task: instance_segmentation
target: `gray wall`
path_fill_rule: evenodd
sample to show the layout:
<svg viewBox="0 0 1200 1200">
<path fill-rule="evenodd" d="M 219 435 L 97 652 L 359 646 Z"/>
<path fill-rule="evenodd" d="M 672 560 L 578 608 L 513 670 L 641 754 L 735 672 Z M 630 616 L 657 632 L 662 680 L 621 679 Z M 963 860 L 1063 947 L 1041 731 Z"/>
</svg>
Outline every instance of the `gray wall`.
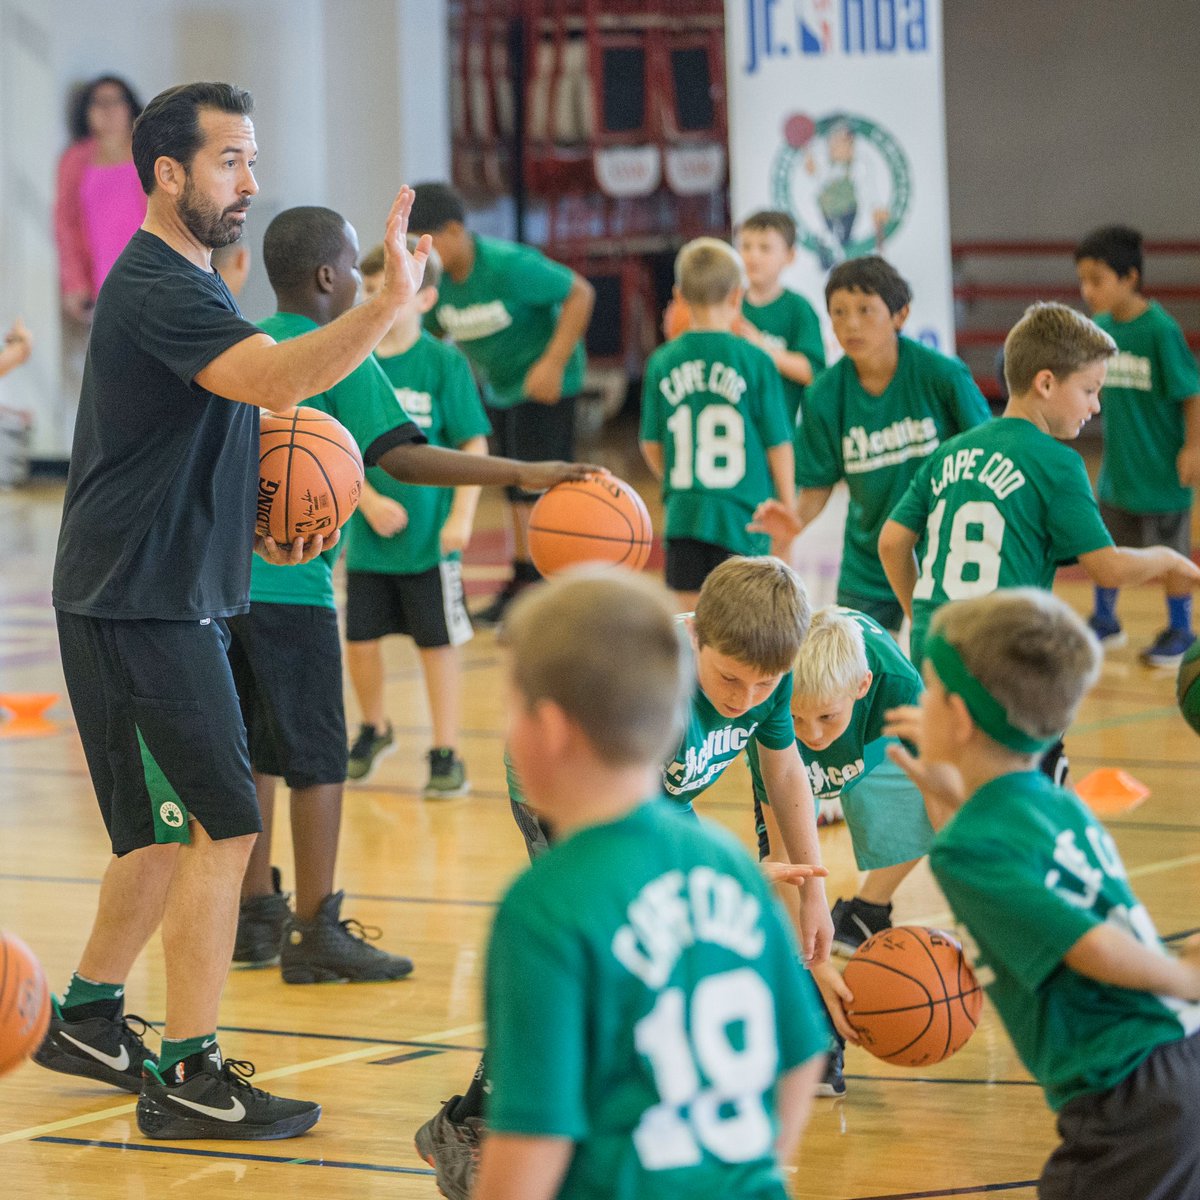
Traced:
<svg viewBox="0 0 1200 1200">
<path fill-rule="evenodd" d="M 0 403 L 34 413 L 34 455 L 64 458 L 69 449 L 78 384 L 72 377 L 72 347 L 60 347 L 56 262 L 50 218 L 56 160 L 66 143 L 64 99 L 71 85 L 109 70 L 127 77 L 146 100 L 167 86 L 190 79 L 226 79 L 248 87 L 255 95 L 260 189 L 246 233 L 257 261 L 264 229 L 276 213 L 295 204 L 325 204 L 340 210 L 356 225 L 364 246 L 378 240 L 388 208 L 399 183 L 448 174 L 448 94 L 445 0 L 109 0 L 0 0 L 0 280 L 0 328 L 22 313 L 37 338 L 34 360 L 0 382 Z M 254 320 L 273 311 L 272 295 L 261 270 L 254 270 L 242 298 L 243 310 Z"/>
</svg>

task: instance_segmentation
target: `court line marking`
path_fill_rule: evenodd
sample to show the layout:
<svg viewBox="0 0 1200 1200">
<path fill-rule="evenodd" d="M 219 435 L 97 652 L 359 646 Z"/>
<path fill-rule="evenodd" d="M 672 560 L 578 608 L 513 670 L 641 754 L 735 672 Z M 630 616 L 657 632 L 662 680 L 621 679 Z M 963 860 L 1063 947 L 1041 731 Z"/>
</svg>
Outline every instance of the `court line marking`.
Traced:
<svg viewBox="0 0 1200 1200">
<path fill-rule="evenodd" d="M 974 1187 L 915 1192 L 898 1193 L 851 1198 L 849 1200 L 934 1200 L 934 1198 L 961 1196 L 1036 1187 L 1038 1180 L 979 1185 Z"/>
<path fill-rule="evenodd" d="M 0 1135 L 0 1145 L 27 1140 L 134 1112 L 137 1100 L 73 1117 Z M 373 1044 L 315 1060 L 274 1069 L 257 1074 L 255 1078 L 258 1084 L 274 1079 L 286 1078 L 322 1068 L 365 1059 L 380 1053 L 378 1045 Z M 471 1024 L 437 1032 L 419 1037 L 420 1041 L 435 1042 L 479 1032 L 484 1026 L 480 1021 Z"/>
<path fill-rule="evenodd" d="M 871 1074 L 861 1074 L 846 1072 L 845 1079 L 852 1080 L 887 1083 L 912 1083 L 946 1085 L 981 1086 L 991 1087 L 996 1086 L 1038 1087 L 1042 1086 L 1033 1080 L 1021 1080 L 954 1077 L 941 1078 L 937 1077 L 898 1076 Z"/>
<path fill-rule="evenodd" d="M 36 1143 L 96 1148 L 105 1148 L 126 1151 L 161 1153 L 227 1160 L 274 1163 L 285 1165 L 303 1165 L 424 1176 L 433 1176 L 437 1173 L 428 1167 L 420 1168 L 368 1163 L 347 1162 L 305 1157 L 292 1157 L 210 1150 L 179 1146 L 54 1137 L 47 1136 L 33 1139 Z"/>
</svg>

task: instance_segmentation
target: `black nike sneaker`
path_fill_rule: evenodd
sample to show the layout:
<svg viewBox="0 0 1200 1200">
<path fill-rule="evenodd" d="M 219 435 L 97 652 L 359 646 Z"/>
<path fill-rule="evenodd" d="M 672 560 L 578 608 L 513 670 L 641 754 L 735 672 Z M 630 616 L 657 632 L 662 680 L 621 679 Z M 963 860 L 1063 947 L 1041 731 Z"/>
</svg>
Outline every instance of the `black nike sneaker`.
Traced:
<svg viewBox="0 0 1200 1200">
<path fill-rule="evenodd" d="M 341 890 L 328 896 L 322 901 L 315 919 L 309 923 L 292 914 L 286 925 L 280 956 L 281 972 L 284 983 L 303 984 L 334 982 L 379 982 L 403 979 L 413 972 L 413 962 L 409 958 L 384 952 L 368 943 L 380 937 L 378 928 L 365 926 L 353 919 L 342 919 L 339 913 L 344 894 Z"/>
<path fill-rule="evenodd" d="M 123 1012 L 124 998 L 111 1003 L 116 1006 L 112 1016 L 93 1016 L 75 1021 L 65 1018 L 58 999 L 52 996 L 52 1012 L 45 1039 L 31 1057 L 36 1063 L 51 1070 L 92 1079 L 135 1093 L 141 1090 L 143 1062 L 157 1063 L 157 1056 L 146 1047 L 143 1037 L 152 1026 L 141 1017 Z"/>
<path fill-rule="evenodd" d="M 161 1139 L 272 1140 L 300 1136 L 321 1118 L 320 1104 L 276 1097 L 248 1083 L 254 1072 L 254 1065 L 240 1060 L 223 1061 L 219 1047 L 215 1042 L 161 1074 L 153 1062 L 146 1061 L 137 1112 L 138 1127 L 144 1136 Z"/>
</svg>

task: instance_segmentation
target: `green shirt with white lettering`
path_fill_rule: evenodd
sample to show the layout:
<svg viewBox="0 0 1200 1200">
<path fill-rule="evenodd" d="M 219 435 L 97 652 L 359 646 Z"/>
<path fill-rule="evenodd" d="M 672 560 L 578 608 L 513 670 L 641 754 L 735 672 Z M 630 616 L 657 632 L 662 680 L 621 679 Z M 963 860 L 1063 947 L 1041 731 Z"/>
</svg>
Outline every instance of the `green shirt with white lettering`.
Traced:
<svg viewBox="0 0 1200 1200">
<path fill-rule="evenodd" d="M 458 350 L 423 333 L 412 347 L 402 354 L 376 358 L 393 389 L 395 410 L 408 415 L 432 445 L 455 449 L 469 440 L 492 432 L 468 364 Z M 366 479 L 376 491 L 402 504 L 409 518 L 403 531 L 389 538 L 378 535 L 360 511 L 354 512 L 346 529 L 346 566 L 349 571 L 391 574 L 416 574 L 432 569 L 442 560 L 440 532 L 451 509 L 455 488 L 400 483 L 378 466 L 368 469 Z"/>
<path fill-rule="evenodd" d="M 368 464 L 396 444 L 425 440 L 401 406 L 397 405 L 392 387 L 371 355 L 361 365 L 327 391 L 307 399 L 302 403 L 330 414 L 348 429 Z M 255 555 L 252 560 L 250 602 L 336 607 L 331 572 L 342 545 L 338 545 L 304 565 L 276 566 Z M 316 322 L 307 317 L 281 311 L 258 325 L 278 343 L 319 328 Z"/>
<path fill-rule="evenodd" d="M 424 319 L 427 330 L 438 336 L 449 335 L 480 373 L 485 384 L 487 403 L 496 408 L 509 408 L 525 400 L 523 381 L 530 367 L 541 357 L 555 333 L 562 306 L 572 287 L 575 272 L 530 246 L 474 235 L 475 257 L 470 274 L 459 283 L 445 273 L 439 282 L 438 301 Z M 576 396 L 582 388 L 585 363 L 585 349 L 581 341 L 574 349 L 564 372 L 562 396 Z"/>
<path fill-rule="evenodd" d="M 906 337 L 900 337 L 897 370 L 883 394 L 872 397 L 860 384 L 853 362 L 845 356 L 815 379 L 806 396 L 803 421 L 796 431 L 796 483 L 799 488 L 828 488 L 845 478 L 850 494 L 838 596 L 889 601 L 894 596 L 879 561 L 877 545 L 882 526 L 925 458 L 932 454 L 943 440 L 989 420 L 991 413 L 965 365 Z"/>
<path fill-rule="evenodd" d="M 1038 771 L 1000 776 L 977 791 L 935 837 L 929 858 L 933 874 L 977 950 L 976 969 L 1025 1066 L 1043 1088 L 1050 1106 L 1056 1110 L 1079 1095 L 1107 1091 L 1122 1081 L 1159 1046 L 1200 1030 L 1200 1006 L 1095 981 L 1072 970 L 1063 960 L 1068 951 L 1086 934 L 1106 921 L 1166 955 L 1149 916 L 1132 891 L 1114 841 L 1074 794 L 1056 787 Z"/>
<path fill-rule="evenodd" d="M 797 747 L 807 770 L 816 804 L 838 798 L 843 788 L 868 770 L 865 758 L 868 748 L 882 739 L 885 713 L 893 707 L 918 704 L 923 689 L 920 675 L 890 635 L 876 622 L 864 613 L 842 608 L 842 613 L 853 619 L 861 628 L 868 667 L 873 676 L 867 695 L 854 703 L 850 722 L 843 734 L 822 750 L 812 750 L 797 740 Z M 746 747 L 754 794 L 760 804 L 769 803 L 762 777 L 756 742 Z M 872 756 L 874 762 L 882 761 L 882 754 Z"/>
<path fill-rule="evenodd" d="M 933 613 L 948 601 L 986 595 L 1000 588 L 1031 586 L 1050 590 L 1058 565 L 1114 543 L 1103 522 L 1080 454 L 1023 418 L 1003 417 L 948 441 L 924 463 L 890 518 L 921 536 L 917 545 L 919 574 L 913 597 L 912 662 L 921 663 L 925 636 Z"/>
<path fill-rule="evenodd" d="M 812 984 L 801 967 L 787 922 L 754 864 L 732 837 L 705 822 L 685 820 L 655 799 L 610 823 L 582 828 L 554 846 L 517 879 L 500 903 L 489 944 L 485 992 L 489 1075 L 488 1125 L 495 1132 L 519 1136 L 568 1138 L 576 1144 L 558 1200 L 785 1200 L 787 1193 L 774 1157 L 776 1079 L 825 1050 L 829 1037 Z"/>
<path fill-rule="evenodd" d="M 665 537 L 695 539 L 746 555 L 768 553 L 769 538 L 745 531 L 757 505 L 775 494 L 767 456 L 768 448 L 789 443 L 792 433 L 778 371 L 767 354 L 737 335 L 721 331 L 688 331 L 657 349 L 647 362 L 642 391 L 641 440 L 662 445 L 664 462 L 662 493 L 666 516 Z"/>
<path fill-rule="evenodd" d="M 1100 500 L 1127 511 L 1139 513 L 1184 511 L 1192 506 L 1192 491 L 1180 483 L 1175 460 L 1186 439 L 1182 401 L 1200 395 L 1200 370 L 1177 322 L 1153 300 L 1144 313 L 1130 321 L 1118 322 L 1108 313 L 1096 314 L 1095 323 L 1115 339 L 1119 352 L 1108 360 L 1107 373 L 1101 396 L 1105 440 L 1098 483 Z"/>
<path fill-rule="evenodd" d="M 826 367 L 825 348 L 819 317 L 811 304 L 801 295 L 785 288 L 776 299 L 764 305 L 756 305 L 744 298 L 742 302 L 742 315 L 781 349 L 804 354 L 812 366 L 814 378 Z M 780 375 L 789 416 L 793 424 L 799 423 L 806 386 Z"/>
</svg>

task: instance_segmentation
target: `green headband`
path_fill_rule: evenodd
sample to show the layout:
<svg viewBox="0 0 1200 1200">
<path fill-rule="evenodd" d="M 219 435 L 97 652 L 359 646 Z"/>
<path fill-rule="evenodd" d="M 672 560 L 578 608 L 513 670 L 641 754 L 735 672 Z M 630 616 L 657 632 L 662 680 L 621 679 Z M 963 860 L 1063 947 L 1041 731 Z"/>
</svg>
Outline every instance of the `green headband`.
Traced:
<svg viewBox="0 0 1200 1200">
<path fill-rule="evenodd" d="M 941 633 L 933 633 L 926 640 L 924 650 L 947 692 L 960 696 L 974 722 L 986 735 L 1007 748 L 1023 754 L 1041 754 L 1059 741 L 1058 735 L 1039 739 L 1014 726 L 1010 721 L 1004 707 L 967 668 L 958 650 Z"/>
</svg>

